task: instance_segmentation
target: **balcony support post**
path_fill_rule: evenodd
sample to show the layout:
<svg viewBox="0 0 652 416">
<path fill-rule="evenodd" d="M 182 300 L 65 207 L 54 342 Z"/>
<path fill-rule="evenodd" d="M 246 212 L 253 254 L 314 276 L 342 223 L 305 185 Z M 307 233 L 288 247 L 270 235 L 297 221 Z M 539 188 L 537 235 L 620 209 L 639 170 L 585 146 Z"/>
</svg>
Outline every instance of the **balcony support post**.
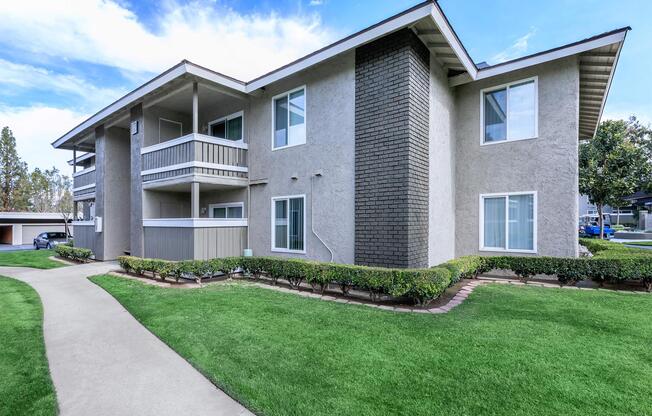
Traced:
<svg viewBox="0 0 652 416">
<path fill-rule="evenodd" d="M 200 188 L 198 182 L 191 182 L 191 218 L 199 218 L 200 214 L 199 204 Z"/>
<path fill-rule="evenodd" d="M 73 207 L 72 220 L 75 221 L 78 219 L 78 202 L 73 200 Z M 77 149 L 75 145 L 73 145 L 73 174 L 76 173 L 77 163 L 77 154 L 76 149 Z M 74 176 L 73 178 L 73 188 L 74 186 Z"/>
<path fill-rule="evenodd" d="M 193 91 L 192 106 L 193 104 L 192 113 L 193 133 L 197 134 L 199 129 L 198 110 L 198 85 L 197 81 L 193 81 Z"/>
</svg>

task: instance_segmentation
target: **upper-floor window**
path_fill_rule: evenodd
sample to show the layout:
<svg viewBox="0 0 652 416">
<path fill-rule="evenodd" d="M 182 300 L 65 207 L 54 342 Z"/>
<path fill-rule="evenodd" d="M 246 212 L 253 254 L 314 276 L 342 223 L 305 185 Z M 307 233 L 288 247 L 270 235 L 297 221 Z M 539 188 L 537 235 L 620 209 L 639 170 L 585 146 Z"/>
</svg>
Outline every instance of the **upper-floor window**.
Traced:
<svg viewBox="0 0 652 416">
<path fill-rule="evenodd" d="M 232 203 L 209 204 L 209 217 L 219 219 L 239 219 L 243 218 L 244 204 L 241 202 Z"/>
<path fill-rule="evenodd" d="M 300 88 L 284 93 L 273 98 L 272 103 L 272 114 L 273 126 L 272 149 L 278 149 L 307 143 L 306 142 L 306 110 L 305 87 Z"/>
<path fill-rule="evenodd" d="M 241 141 L 243 138 L 243 112 L 241 111 L 213 121 L 209 123 L 209 135 L 218 138 L 234 141 Z"/>
<path fill-rule="evenodd" d="M 487 144 L 499 142 L 536 138 L 538 134 L 538 79 L 535 77 L 530 79 L 518 81 L 496 87 L 481 90 L 481 112 L 482 144 Z"/>
</svg>

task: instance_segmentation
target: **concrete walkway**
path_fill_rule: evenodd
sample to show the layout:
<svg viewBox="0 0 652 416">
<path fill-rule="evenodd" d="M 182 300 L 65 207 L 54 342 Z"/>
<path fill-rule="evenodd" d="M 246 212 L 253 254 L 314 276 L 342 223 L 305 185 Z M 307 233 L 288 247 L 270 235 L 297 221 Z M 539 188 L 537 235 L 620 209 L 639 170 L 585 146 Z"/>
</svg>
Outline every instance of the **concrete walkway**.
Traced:
<svg viewBox="0 0 652 416">
<path fill-rule="evenodd" d="M 113 263 L 91 263 L 49 270 L 9 267 L 0 267 L 0 274 L 21 280 L 31 285 L 40 295 L 44 309 L 44 331 L 47 355 L 60 409 L 62 415 L 253 415 L 249 411 L 217 388 L 182 358 L 136 321 L 114 298 L 85 277 L 105 273 L 118 267 Z"/>
</svg>

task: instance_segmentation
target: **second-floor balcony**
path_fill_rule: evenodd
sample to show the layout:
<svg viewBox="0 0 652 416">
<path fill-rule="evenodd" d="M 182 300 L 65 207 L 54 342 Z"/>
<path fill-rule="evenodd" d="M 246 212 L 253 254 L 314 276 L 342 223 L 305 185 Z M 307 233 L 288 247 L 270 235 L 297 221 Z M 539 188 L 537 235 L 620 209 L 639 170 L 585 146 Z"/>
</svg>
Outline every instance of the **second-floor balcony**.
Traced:
<svg viewBox="0 0 652 416">
<path fill-rule="evenodd" d="M 89 199 L 95 199 L 95 194 L 96 178 L 95 165 L 74 173 L 73 174 L 73 197 L 75 201 L 79 201 Z"/>
<path fill-rule="evenodd" d="M 247 158 L 247 144 L 213 137 L 197 133 L 191 133 L 178 138 L 142 148 L 141 153 L 141 173 L 144 189 L 151 189 L 175 183 L 197 182 L 231 186 L 246 186 L 248 177 Z"/>
</svg>

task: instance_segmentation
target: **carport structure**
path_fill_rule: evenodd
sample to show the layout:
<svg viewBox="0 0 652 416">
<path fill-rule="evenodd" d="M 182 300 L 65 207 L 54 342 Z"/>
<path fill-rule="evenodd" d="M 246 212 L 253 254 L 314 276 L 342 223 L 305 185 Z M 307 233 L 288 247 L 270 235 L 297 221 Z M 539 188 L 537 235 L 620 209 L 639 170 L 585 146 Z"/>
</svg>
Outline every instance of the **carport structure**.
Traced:
<svg viewBox="0 0 652 416">
<path fill-rule="evenodd" d="M 15 245 L 32 244 L 34 238 L 39 234 L 43 232 L 65 232 L 65 225 L 63 216 L 59 213 L 10 212 L 0 212 L 0 244 Z"/>
</svg>

